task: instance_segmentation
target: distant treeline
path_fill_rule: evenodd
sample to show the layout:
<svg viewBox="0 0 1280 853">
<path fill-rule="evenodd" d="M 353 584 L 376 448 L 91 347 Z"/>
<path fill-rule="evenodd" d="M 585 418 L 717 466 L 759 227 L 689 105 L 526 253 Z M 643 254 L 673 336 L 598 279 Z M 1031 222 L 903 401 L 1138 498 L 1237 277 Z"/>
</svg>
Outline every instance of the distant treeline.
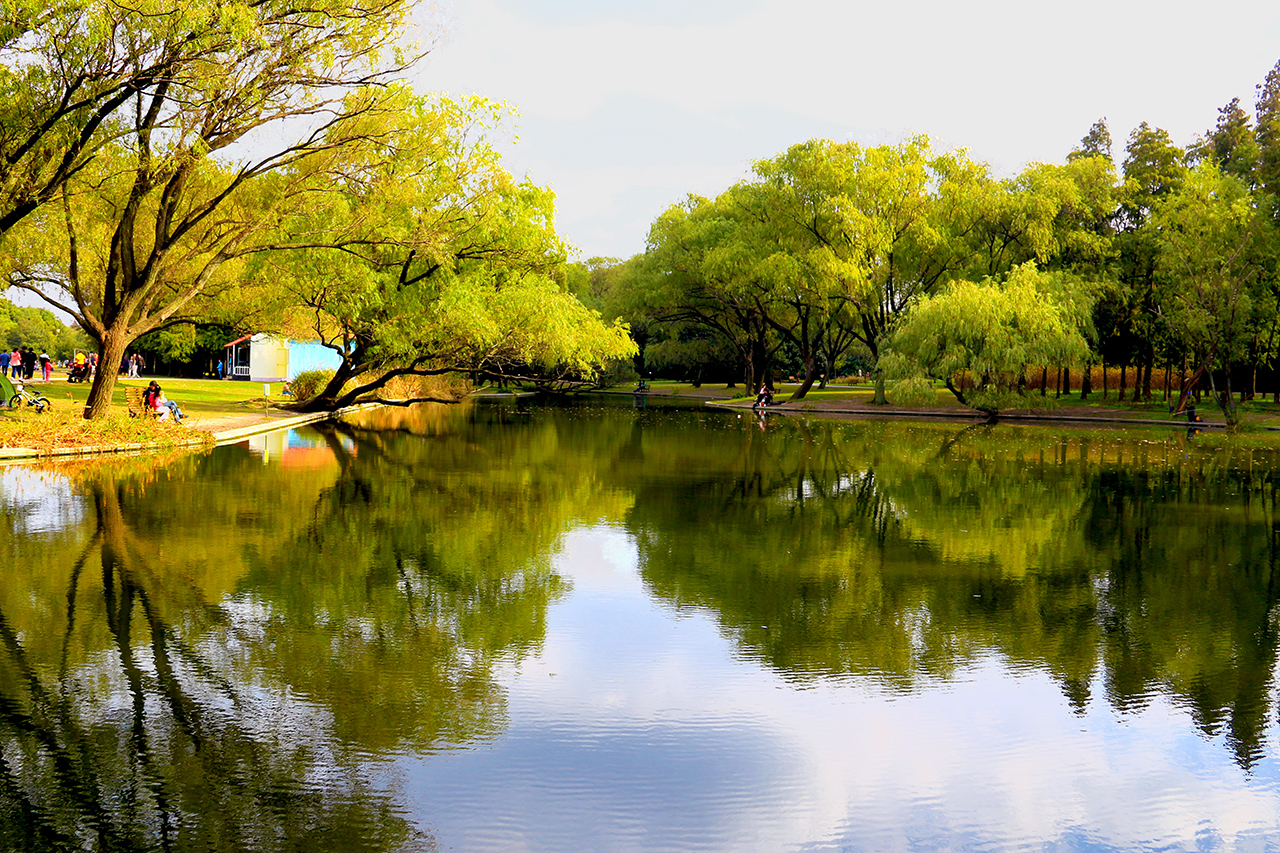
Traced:
<svg viewBox="0 0 1280 853">
<path fill-rule="evenodd" d="M 923 135 L 880 147 L 813 139 L 753 164 L 753 175 L 711 199 L 692 195 L 657 217 L 644 253 L 627 260 L 597 258 L 570 267 L 568 285 L 584 301 L 628 322 L 639 349 L 633 368 L 639 373 L 760 383 L 777 370 L 805 375 L 798 398 L 823 379 L 864 367 L 879 379 L 877 399 L 914 393 L 931 380 L 943 380 L 965 403 L 994 409 L 1047 384 L 1088 397 L 1105 374 L 1107 389 L 1149 400 L 1167 384 L 1248 398 L 1264 392 L 1280 398 L 1278 321 L 1280 317 L 1280 69 L 1280 62 L 1258 87 L 1253 116 L 1234 98 L 1204 134 L 1179 147 L 1164 130 L 1144 122 L 1130 132 L 1117 170 L 1107 121 L 1099 119 L 1060 164 L 1033 163 L 1014 178 L 1002 179 L 965 151 L 937 153 Z M 978 377 L 963 388 L 959 376 Z"/>
</svg>

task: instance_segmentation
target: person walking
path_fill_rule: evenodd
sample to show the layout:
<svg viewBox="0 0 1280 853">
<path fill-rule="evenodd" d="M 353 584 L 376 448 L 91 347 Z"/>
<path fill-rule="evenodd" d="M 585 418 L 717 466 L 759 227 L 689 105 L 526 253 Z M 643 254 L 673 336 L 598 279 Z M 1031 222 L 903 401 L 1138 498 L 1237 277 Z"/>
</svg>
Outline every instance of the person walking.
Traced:
<svg viewBox="0 0 1280 853">
<path fill-rule="evenodd" d="M 41 368 L 43 381 L 46 383 L 50 381 L 52 372 L 52 361 L 46 350 L 42 350 L 38 357 Z"/>
<path fill-rule="evenodd" d="M 0 352 L 0 376 L 8 377 L 9 369 L 11 358 L 11 353 L 6 349 L 2 352 Z"/>
<path fill-rule="evenodd" d="M 37 361 L 36 353 L 28 346 L 22 353 L 22 358 L 25 379 L 29 381 L 33 379 Z"/>
<path fill-rule="evenodd" d="M 23 371 L 23 354 L 16 345 L 10 356 L 10 376 L 15 379 L 21 379 Z"/>
</svg>

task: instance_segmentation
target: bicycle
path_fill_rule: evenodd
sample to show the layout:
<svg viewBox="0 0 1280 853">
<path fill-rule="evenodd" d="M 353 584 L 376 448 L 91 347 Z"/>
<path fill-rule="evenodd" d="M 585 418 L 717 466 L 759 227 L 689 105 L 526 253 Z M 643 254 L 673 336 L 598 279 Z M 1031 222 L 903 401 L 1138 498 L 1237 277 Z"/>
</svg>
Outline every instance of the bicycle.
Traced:
<svg viewBox="0 0 1280 853">
<path fill-rule="evenodd" d="M 38 413 L 42 413 L 47 408 L 52 408 L 52 404 L 47 397 L 40 395 L 34 395 L 27 391 L 23 385 L 20 384 L 16 386 L 16 393 L 12 396 L 8 402 L 10 408 L 17 408 L 24 404 L 35 407 Z"/>
</svg>

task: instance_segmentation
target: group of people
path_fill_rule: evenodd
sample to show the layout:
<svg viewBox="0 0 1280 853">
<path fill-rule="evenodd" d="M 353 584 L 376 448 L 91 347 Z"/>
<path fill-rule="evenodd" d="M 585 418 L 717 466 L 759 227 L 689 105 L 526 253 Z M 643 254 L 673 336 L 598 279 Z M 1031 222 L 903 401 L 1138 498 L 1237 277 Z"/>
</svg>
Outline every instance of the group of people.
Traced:
<svg viewBox="0 0 1280 853">
<path fill-rule="evenodd" d="M 155 412 L 157 420 L 165 421 L 171 418 L 178 423 L 186 417 L 178 405 L 167 398 L 158 383 L 152 379 L 143 394 L 144 405 Z"/>
<path fill-rule="evenodd" d="M 140 371 L 145 368 L 145 362 L 143 356 L 139 353 L 134 353 L 123 357 L 120 365 L 119 374 L 123 376 L 127 375 L 130 378 L 139 378 Z"/>
<path fill-rule="evenodd" d="M 47 382 L 51 377 L 53 362 L 49 355 L 43 349 L 38 355 L 30 348 L 15 347 L 12 351 L 6 349 L 0 353 L 0 375 L 16 379 L 32 380 L 38 367 L 41 372 L 43 380 Z"/>
<path fill-rule="evenodd" d="M 93 378 L 96 372 L 97 362 L 97 353 L 87 353 L 77 350 L 70 366 L 68 381 L 77 382 L 86 382 Z"/>
</svg>

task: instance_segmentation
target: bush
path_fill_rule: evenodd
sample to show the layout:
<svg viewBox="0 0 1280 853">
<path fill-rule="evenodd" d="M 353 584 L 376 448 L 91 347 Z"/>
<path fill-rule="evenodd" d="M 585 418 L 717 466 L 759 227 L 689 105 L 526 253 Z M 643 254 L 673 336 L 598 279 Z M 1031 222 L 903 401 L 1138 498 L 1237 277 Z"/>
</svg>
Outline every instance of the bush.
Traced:
<svg viewBox="0 0 1280 853">
<path fill-rule="evenodd" d="M 334 370 L 318 370 L 305 371 L 298 374 L 289 384 L 294 397 L 300 401 L 308 400 L 323 390 L 335 374 Z"/>
</svg>

